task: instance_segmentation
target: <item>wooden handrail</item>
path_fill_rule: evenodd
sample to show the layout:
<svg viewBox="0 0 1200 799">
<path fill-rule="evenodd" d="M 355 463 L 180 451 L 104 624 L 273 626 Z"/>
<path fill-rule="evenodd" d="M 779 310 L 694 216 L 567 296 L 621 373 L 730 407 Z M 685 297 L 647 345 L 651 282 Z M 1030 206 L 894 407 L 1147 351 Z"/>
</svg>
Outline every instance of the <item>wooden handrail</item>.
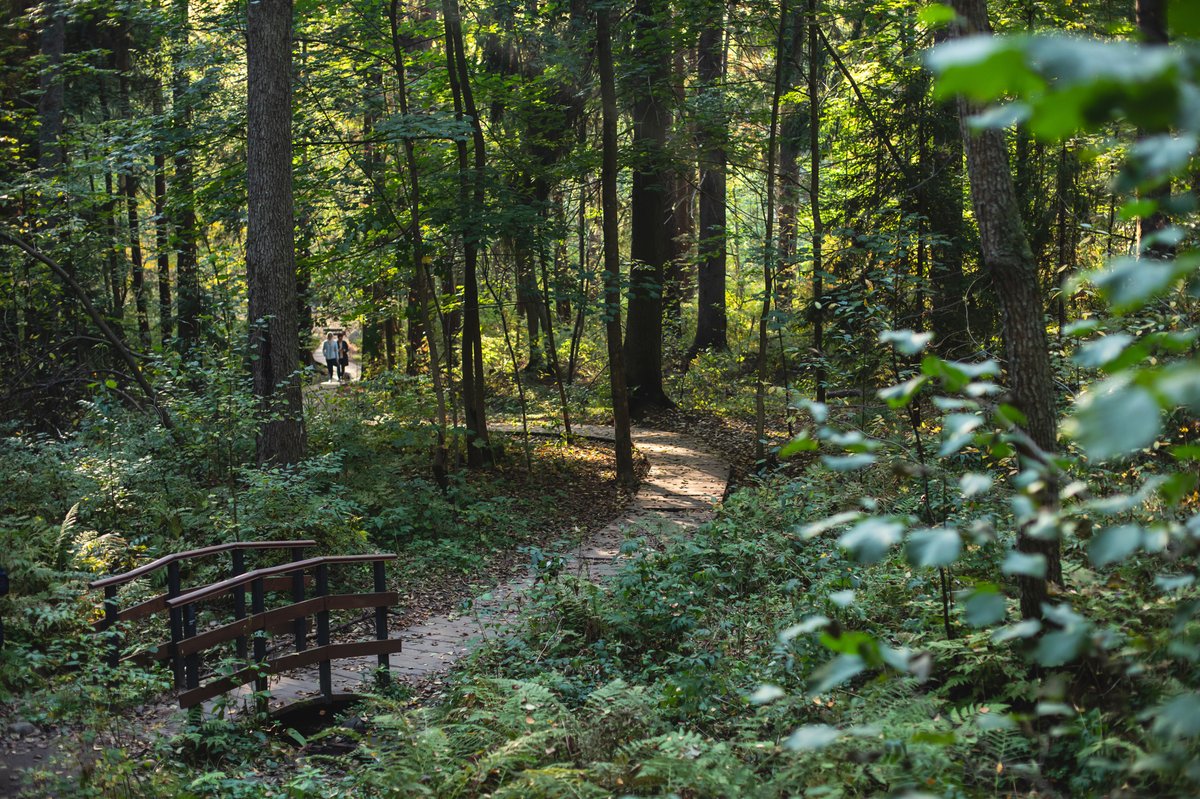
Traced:
<svg viewBox="0 0 1200 799">
<path fill-rule="evenodd" d="M 196 589 L 188 593 L 167 600 L 167 606 L 172 609 L 186 606 L 203 599 L 221 595 L 236 588 L 248 585 L 261 578 L 291 573 L 325 564 L 334 564 L 364 562 L 382 562 L 396 559 L 397 555 L 392 553 L 331 556 L 323 556 L 256 570 Z"/>
<path fill-rule="evenodd" d="M 261 541 L 233 542 L 167 555 L 149 563 L 122 574 L 106 577 L 89 583 L 89 588 L 98 589 L 125 584 L 174 562 L 213 555 L 240 549 L 275 549 L 316 546 L 316 540 L 290 540 L 288 541 Z"/>
</svg>

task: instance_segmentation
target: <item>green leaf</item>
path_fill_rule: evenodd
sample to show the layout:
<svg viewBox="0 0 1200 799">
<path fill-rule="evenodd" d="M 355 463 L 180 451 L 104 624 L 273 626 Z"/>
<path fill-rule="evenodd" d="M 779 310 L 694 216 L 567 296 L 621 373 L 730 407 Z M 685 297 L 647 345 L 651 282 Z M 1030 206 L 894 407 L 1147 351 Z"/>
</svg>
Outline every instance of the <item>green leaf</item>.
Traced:
<svg viewBox="0 0 1200 799">
<path fill-rule="evenodd" d="M 1170 738 L 1192 738 L 1200 736 L 1200 696 L 1194 693 L 1186 693 L 1172 699 L 1152 712 L 1154 719 L 1151 730 L 1157 735 Z"/>
<path fill-rule="evenodd" d="M 1150 445 L 1157 437 L 1161 428 L 1159 406 L 1153 395 L 1146 389 L 1118 379 L 1111 379 L 1090 389 L 1079 401 L 1076 412 L 1064 423 L 1064 430 L 1076 440 L 1093 459 L 1102 460 L 1129 454 Z"/>
<path fill-rule="evenodd" d="M 1130 257 L 1115 258 L 1099 270 L 1082 275 L 1080 279 L 1086 279 L 1093 283 L 1116 312 L 1123 313 L 1138 309 L 1173 286 L 1178 280 L 1194 271 L 1200 263 L 1200 258 L 1193 255 L 1170 260 L 1138 259 Z"/>
<path fill-rule="evenodd" d="M 850 471 L 864 468 L 873 464 L 876 460 L 875 456 L 869 453 L 856 453 L 843 456 L 822 456 L 821 461 L 828 468 L 834 471 Z"/>
<path fill-rule="evenodd" d="M 961 553 L 962 543 L 958 531 L 951 528 L 937 528 L 916 531 L 910 534 L 907 543 L 907 554 L 909 562 L 918 567 L 942 567 L 950 565 L 955 562 Z"/>
<path fill-rule="evenodd" d="M 861 519 L 864 515 L 859 511 L 844 511 L 837 514 L 812 522 L 800 529 L 800 538 L 807 540 L 844 524 Z"/>
<path fill-rule="evenodd" d="M 921 8 L 918 12 L 918 21 L 925 26 L 933 28 L 942 27 L 951 23 L 956 19 L 957 15 L 953 8 L 940 3 L 931 3 Z"/>
<path fill-rule="evenodd" d="M 1040 579 L 1045 577 L 1047 568 L 1046 556 L 1039 553 L 1030 554 L 1010 549 L 1001 567 L 1002 573 L 1010 575 L 1022 575 Z"/>
<path fill-rule="evenodd" d="M 104 381 L 104 385 L 109 389 L 115 389 L 119 386 L 115 379 L 109 378 Z"/>
<path fill-rule="evenodd" d="M 841 735 L 840 730 L 828 725 L 818 724 L 802 726 L 793 731 L 784 744 L 787 748 L 796 751 L 815 751 L 826 747 L 836 741 Z"/>
<path fill-rule="evenodd" d="M 877 562 L 886 554 L 888 549 L 900 539 L 904 527 L 897 522 L 877 517 L 868 517 L 857 524 L 838 539 L 838 546 L 847 550 L 860 562 L 871 563 Z"/>
<path fill-rule="evenodd" d="M 857 655 L 842 654 L 817 669 L 811 676 L 811 694 L 820 695 L 844 683 L 865 670 L 865 661 Z"/>
<path fill-rule="evenodd" d="M 1038 663 L 1047 667 L 1057 667 L 1073 661 L 1083 652 L 1087 639 L 1087 632 L 1082 629 L 1076 629 L 1052 632 L 1045 635 L 1039 640 L 1034 656 Z"/>
<path fill-rule="evenodd" d="M 763 684 L 748 697 L 751 704 L 762 705 L 770 703 L 785 696 L 785 691 L 777 685 L 769 684 Z"/>
<path fill-rule="evenodd" d="M 828 595 L 829 600 L 839 607 L 844 608 L 849 607 L 855 600 L 856 592 L 851 589 L 846 589 L 834 592 Z"/>
<path fill-rule="evenodd" d="M 1181 406 L 1200 413 L 1200 366 L 1194 362 L 1173 364 L 1150 375 L 1153 389 L 1160 394 L 1168 406 Z"/>
<path fill-rule="evenodd" d="M 816 450 L 819 446 L 819 442 L 811 438 L 808 431 L 803 431 L 780 449 L 779 456 L 782 460 L 799 453 Z"/>
<path fill-rule="evenodd" d="M 990 101 L 1010 92 L 1018 94 L 1038 88 L 1043 83 L 1027 66 L 1024 56 L 1013 41 L 990 35 L 975 35 L 953 40 L 932 49 L 926 56 L 926 64 L 937 76 L 936 93 L 939 98 L 946 99 L 958 94 L 964 94 L 978 101 Z"/>
<path fill-rule="evenodd" d="M 1067 336 L 1076 337 L 1081 337 L 1097 331 L 1100 326 L 1100 322 L 1096 319 L 1090 318 L 1075 321 L 1067 324 L 1063 329 L 1063 334 Z"/>
<path fill-rule="evenodd" d="M 1004 596 L 1000 594 L 995 586 L 988 584 L 984 584 L 976 587 L 971 593 L 964 604 L 965 617 L 968 624 L 975 627 L 984 627 L 1000 621 L 1005 617 L 1007 610 Z"/>
<path fill-rule="evenodd" d="M 830 624 L 830 619 L 823 615 L 815 615 L 805 619 L 799 623 L 791 626 L 780 632 L 778 637 L 782 643 L 787 643 L 800 635 L 811 633 L 824 628 Z"/>
<path fill-rule="evenodd" d="M 908 406 L 919 390 L 928 380 L 928 376 L 918 376 L 897 385 L 880 390 L 877 395 L 886 402 L 891 408 L 896 409 Z"/>
<path fill-rule="evenodd" d="M 964 498 L 969 498 L 986 493 L 992 488 L 993 482 L 993 478 L 989 475 L 985 473 L 976 473 L 968 472 L 961 476 L 959 483 L 961 493 Z"/>
<path fill-rule="evenodd" d="M 1088 549 L 1089 556 L 1094 565 L 1100 567 L 1125 560 L 1138 549 L 1142 540 L 1142 529 L 1135 525 L 1121 525 L 1104 529 L 1089 542 Z"/>
<path fill-rule="evenodd" d="M 901 330 L 886 330 L 881 332 L 878 337 L 879 342 L 885 344 L 892 344 L 902 355 L 913 356 L 923 351 L 932 338 L 932 334 L 927 332 L 920 333 L 907 329 Z"/>
<path fill-rule="evenodd" d="M 997 643 L 1002 643 L 1018 638 L 1023 639 L 1032 637 L 1042 630 L 1042 623 L 1036 619 L 1026 619 L 1019 622 L 995 630 L 992 635 L 992 642 Z"/>
<path fill-rule="evenodd" d="M 1133 341 L 1133 337 L 1124 333 L 1114 333 L 1085 343 L 1080 346 L 1073 359 L 1076 364 L 1084 368 L 1100 368 L 1117 359 Z"/>
<path fill-rule="evenodd" d="M 1155 577 L 1155 586 L 1165 593 L 1171 593 L 1192 586 L 1195 582 L 1195 576 L 1188 574 L 1175 576 L 1163 575 L 1159 575 Z"/>
<path fill-rule="evenodd" d="M 966 414 L 957 413 L 948 415 L 945 419 L 943 429 L 943 442 L 938 456 L 945 457 L 955 454 L 970 442 L 974 436 L 974 431 L 983 423 L 983 419 L 975 414 Z"/>
</svg>

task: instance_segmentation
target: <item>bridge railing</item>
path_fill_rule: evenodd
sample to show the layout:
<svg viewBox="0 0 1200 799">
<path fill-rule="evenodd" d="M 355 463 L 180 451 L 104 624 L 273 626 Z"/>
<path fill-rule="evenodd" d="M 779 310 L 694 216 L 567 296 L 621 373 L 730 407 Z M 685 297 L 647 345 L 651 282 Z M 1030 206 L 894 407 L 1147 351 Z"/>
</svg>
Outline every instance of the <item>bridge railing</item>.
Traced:
<svg viewBox="0 0 1200 799">
<path fill-rule="evenodd" d="M 400 639 L 388 639 L 386 615 L 398 596 L 386 590 L 385 563 L 397 557 L 393 554 L 327 556 L 304 559 L 304 549 L 316 545 L 311 539 L 275 542 L 237 542 L 172 554 L 125 573 L 93 581 L 89 587 L 104 591 L 104 616 L 95 626 L 98 632 L 112 635 L 109 663 L 115 666 L 121 659 L 120 639 L 114 628 L 117 623 L 139 620 L 166 611 L 169 617 L 170 639 L 143 652 L 127 656 L 171 661 L 181 707 L 188 708 L 253 681 L 259 691 L 267 690 L 266 676 L 320 662 L 320 686 L 323 697 L 332 698 L 331 660 L 376 654 L 380 667 L 387 668 L 389 654 L 400 651 Z M 330 611 L 373 608 L 375 640 L 334 644 L 330 639 Z M 228 579 L 189 589 L 182 589 L 180 566 L 187 561 L 227 552 L 232 555 Z M 371 563 L 374 591 L 366 593 L 331 593 L 329 575 L 330 565 Z M 119 605 L 118 588 L 161 569 L 167 569 L 167 592 L 121 609 Z M 208 649 L 234 641 L 237 661 L 243 667 L 201 685 L 203 657 Z M 211 600 L 231 598 L 233 620 L 199 631 L 197 619 L 198 607 Z M 251 571 L 245 569 L 246 550 L 290 549 L 291 562 Z M 282 631 L 292 633 L 291 653 L 268 659 L 267 636 Z M 267 593 L 290 591 L 292 602 L 286 606 L 267 609 Z M 316 619 L 316 648 L 308 648 L 309 616 Z M 312 597 L 307 596 L 309 586 L 316 586 Z"/>
<path fill-rule="evenodd" d="M 104 616 L 94 625 L 98 633 L 110 632 L 111 641 L 108 662 L 114 666 L 121 660 L 120 638 L 115 634 L 114 627 L 119 622 L 134 621 L 152 616 L 167 609 L 167 601 L 184 593 L 180 568 L 186 563 L 226 553 L 230 554 L 229 577 L 235 577 L 246 572 L 246 551 L 289 550 L 292 561 L 303 560 L 305 549 L 316 546 L 316 541 L 309 539 L 298 540 L 233 542 L 170 554 L 124 573 L 89 582 L 89 589 L 104 591 Z M 118 592 L 121 587 L 166 569 L 166 592 L 121 609 Z M 171 641 L 164 641 L 128 657 L 161 661 L 173 658 Z M 296 590 L 295 579 L 284 576 L 272 581 L 267 590 Z M 176 662 L 175 675 L 176 688 L 183 686 L 183 673 Z M 245 595 L 234 596 L 235 612 L 239 605 L 244 607 Z"/>
<path fill-rule="evenodd" d="M 188 708 L 253 681 L 258 692 L 267 690 L 267 676 L 318 663 L 320 692 L 325 699 L 333 698 L 331 660 L 374 655 L 386 676 L 390 654 L 401 651 L 401 640 L 388 637 L 387 612 L 397 599 L 397 593 L 386 590 L 385 563 L 396 558 L 395 554 L 379 554 L 325 556 L 248 572 L 168 600 L 176 651 L 184 664 L 184 689 L 179 698 L 181 707 Z M 196 614 L 183 612 L 198 603 L 244 590 L 249 586 L 251 595 L 250 615 L 235 613 L 234 621 L 200 632 L 195 627 Z M 253 654 L 247 666 L 201 685 L 201 655 L 211 647 L 233 640 L 241 652 L 252 637 Z M 373 608 L 375 640 L 333 643 L 330 634 L 330 611 Z M 302 575 L 310 570 L 313 574 L 314 596 L 305 599 L 302 592 L 291 605 L 267 610 L 265 600 L 267 582 L 278 575 Z M 333 594 L 330 589 L 330 565 L 368 563 L 372 566 L 374 592 Z M 293 652 L 269 659 L 267 655 L 267 633 L 290 622 L 293 627 Z M 316 621 L 315 647 L 308 648 L 306 621 L 312 615 Z"/>
</svg>

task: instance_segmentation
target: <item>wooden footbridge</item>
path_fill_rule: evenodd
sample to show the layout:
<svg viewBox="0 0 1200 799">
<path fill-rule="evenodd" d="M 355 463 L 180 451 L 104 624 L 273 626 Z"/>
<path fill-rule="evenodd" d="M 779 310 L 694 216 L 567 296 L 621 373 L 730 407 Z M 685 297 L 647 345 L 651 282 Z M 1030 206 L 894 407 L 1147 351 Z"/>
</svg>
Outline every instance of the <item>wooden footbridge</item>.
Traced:
<svg viewBox="0 0 1200 799">
<path fill-rule="evenodd" d="M 316 545 L 314 540 L 278 541 L 236 542 L 168 555 L 136 569 L 89 583 L 92 589 L 104 591 L 104 617 L 95 625 L 98 632 L 110 638 L 109 664 L 116 666 L 122 660 L 170 662 L 181 708 L 191 708 L 222 694 L 254 682 L 256 692 L 265 698 L 269 676 L 318 663 L 320 697 L 333 701 L 332 661 L 375 655 L 382 679 L 387 680 L 388 655 L 401 651 L 401 640 L 388 635 L 387 615 L 398 596 L 386 588 L 385 563 L 395 558 L 393 554 L 336 555 L 304 558 L 305 550 Z M 373 610 L 373 639 L 333 643 L 330 622 L 331 611 Z M 198 562 L 220 555 L 230 556 L 225 578 L 184 588 L 183 571 L 198 572 Z M 285 552 L 283 562 L 246 571 L 246 553 L 260 554 Z M 163 615 L 169 635 L 148 646 L 132 646 L 134 621 L 150 635 L 163 636 Z M 122 606 L 120 592 L 144 595 L 147 585 L 164 580 L 166 591 Z M 356 581 L 350 567 L 371 566 L 369 580 L 359 573 Z M 340 582 L 331 581 L 331 568 L 339 569 Z M 351 589 L 335 592 L 335 586 Z M 352 590 L 369 586 L 370 591 Z"/>
</svg>

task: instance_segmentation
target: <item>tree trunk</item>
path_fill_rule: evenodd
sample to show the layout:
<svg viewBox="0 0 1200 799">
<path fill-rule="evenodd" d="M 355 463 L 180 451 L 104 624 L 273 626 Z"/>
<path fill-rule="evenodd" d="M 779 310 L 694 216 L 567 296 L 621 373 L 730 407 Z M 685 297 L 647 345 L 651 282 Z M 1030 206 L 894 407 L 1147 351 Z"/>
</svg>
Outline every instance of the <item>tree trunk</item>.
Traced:
<svg viewBox="0 0 1200 799">
<path fill-rule="evenodd" d="M 933 241 L 929 247 L 932 302 L 930 320 L 937 350 L 944 358 L 965 358 L 970 352 L 963 258 L 964 219 L 963 214 L 963 141 L 959 128 L 957 108 L 952 102 L 931 101 L 929 122 L 930 128 L 930 145 L 927 151 L 927 163 L 923 163 L 921 172 L 925 183 L 920 197 Z M 948 38 L 946 31 L 940 28 L 934 38 L 936 44 Z"/>
<path fill-rule="evenodd" d="M 430 350 L 430 371 L 435 393 L 438 422 L 432 469 L 435 479 L 444 491 L 449 485 L 447 470 L 448 459 L 445 435 L 448 425 L 445 392 L 436 343 L 436 335 L 429 315 L 426 289 L 432 282 L 425 266 L 423 240 L 421 229 L 421 182 L 417 167 L 415 145 L 411 138 L 404 138 L 405 163 L 408 181 L 409 225 L 406 231 L 413 271 L 408 300 L 409 334 L 406 370 L 409 374 L 417 374 L 417 356 L 420 350 L 420 335 L 424 334 Z M 400 42 L 399 29 L 399 0 L 390 0 L 388 15 L 390 25 L 392 50 L 396 72 L 399 109 L 402 116 L 409 113 L 406 67 L 406 56 Z"/>
<path fill-rule="evenodd" d="M 1146 44 L 1162 46 L 1168 44 L 1167 13 L 1167 0 L 1135 0 L 1135 20 L 1142 39 Z M 1137 217 L 1135 234 L 1136 248 L 1139 256 L 1161 259 L 1173 257 L 1175 248 L 1162 244 L 1143 245 L 1146 239 L 1167 227 L 1169 220 L 1166 213 L 1160 207 L 1148 215 Z M 1146 192 L 1142 196 L 1161 205 L 1170 199 L 1171 188 L 1169 181 Z"/>
<path fill-rule="evenodd" d="M 723 98 L 724 63 L 724 3 L 707 4 L 705 23 L 699 38 L 697 60 L 697 76 L 701 85 L 700 91 L 711 96 L 711 115 L 698 121 L 696 128 L 700 157 L 699 212 L 697 296 L 697 331 L 688 355 L 689 362 L 702 350 L 724 351 L 728 349 L 726 299 L 727 248 L 726 243 L 726 161 L 725 142 L 727 135 Z"/>
<path fill-rule="evenodd" d="M 757 362 L 758 378 L 756 388 L 756 430 L 755 445 L 756 459 L 761 462 L 765 457 L 766 438 L 765 423 L 765 399 L 768 377 L 768 324 L 773 298 L 773 274 L 777 267 L 778 254 L 774 234 L 774 224 L 776 177 L 776 148 L 780 103 L 783 91 L 786 32 L 788 13 L 788 0 L 780 0 L 780 5 L 775 53 L 775 70 L 766 158 L 766 185 L 765 228 L 763 254 L 763 297 L 758 326 L 758 355 Z"/>
<path fill-rule="evenodd" d="M 179 34 L 172 50 L 173 64 L 173 125 L 175 132 L 174 176 L 169 186 L 176 250 L 176 321 L 179 337 L 179 351 L 186 356 L 192 354 L 199 342 L 202 301 L 198 270 L 197 244 L 198 236 L 194 200 L 194 179 L 191 158 L 191 88 L 184 61 L 189 38 L 189 0 L 174 0 Z"/>
<path fill-rule="evenodd" d="M 481 228 L 485 197 L 485 143 L 468 73 L 461 22 L 457 0 L 443 0 L 449 73 L 458 118 L 462 121 L 464 112 L 470 119 L 474 158 L 471 173 L 466 170 L 465 143 L 459 141 L 460 197 L 469 222 L 463 231 L 464 266 L 463 277 L 462 392 L 467 434 L 467 457 L 469 466 L 480 467 L 491 463 L 490 441 L 487 429 L 477 275 L 478 250 L 482 243 Z"/>
<path fill-rule="evenodd" d="M 44 4 L 46 21 L 40 33 L 39 48 L 41 58 L 46 62 L 38 77 L 40 95 L 37 106 L 38 122 L 38 168 L 46 175 L 58 173 L 65 161 L 65 154 L 61 140 L 64 116 L 65 98 L 62 64 L 65 47 L 66 29 L 65 16 L 60 0 L 50 0 Z"/>
<path fill-rule="evenodd" d="M 254 391 L 259 400 L 260 418 L 256 452 L 260 464 L 281 465 L 294 464 L 303 459 L 306 443 L 299 372 L 295 342 L 297 298 L 291 136 L 292 0 L 258 0 L 247 5 L 247 273 L 250 329 L 249 344 Z"/>
<path fill-rule="evenodd" d="M 634 61 L 641 74 L 633 86 L 633 150 L 639 154 L 633 166 L 630 208 L 631 223 L 630 272 L 624 353 L 631 414 L 636 418 L 652 407 L 667 408 L 675 406 L 664 392 L 662 360 L 663 338 L 663 291 L 666 265 L 670 254 L 672 232 L 668 224 L 672 172 L 666 147 L 672 116 L 665 97 L 670 91 L 671 67 L 670 50 L 662 35 L 668 10 L 665 0 L 635 0 L 633 9 L 634 27 Z"/>
<path fill-rule="evenodd" d="M 821 71 L 821 55 L 817 14 L 819 0 L 808 0 L 808 76 L 810 152 L 809 196 L 812 227 L 812 273 L 811 277 L 812 295 L 810 314 L 812 329 L 812 347 L 815 364 L 814 372 L 815 398 L 816 402 L 824 402 L 826 397 L 823 330 L 824 312 L 823 281 L 823 243 L 824 229 L 820 197 L 820 171 L 821 162 L 820 139 L 820 102 L 819 91 Z"/>
<path fill-rule="evenodd" d="M 158 140 L 154 156 L 154 209 L 156 242 L 155 247 L 155 267 L 157 275 L 159 314 L 159 337 L 164 350 L 170 346 L 173 336 L 173 322 L 169 252 L 170 248 L 170 227 L 166 212 L 167 194 L 166 155 L 167 143 Z M 155 87 L 153 111 L 155 119 L 162 123 L 164 111 L 164 94 L 162 84 L 160 80 Z"/>
<path fill-rule="evenodd" d="M 965 122 L 977 110 L 964 98 L 959 98 L 959 111 L 972 199 L 979 230 L 984 267 L 995 288 L 1001 305 L 1008 372 L 1014 403 L 1026 417 L 1026 431 L 1039 448 L 1050 454 L 1056 450 L 1056 413 L 1042 302 L 1037 280 L 1037 270 L 1022 223 L 1018 201 L 1010 171 L 1004 133 L 993 128 L 975 132 Z M 1047 567 L 1046 579 L 1020 576 L 1022 615 L 1037 618 L 1048 595 L 1047 582 L 1062 583 L 1058 540 L 1049 541 L 1031 538 L 1022 530 L 1018 535 L 1017 548 L 1024 553 L 1045 555 Z M 954 0 L 954 6 L 965 24 L 965 34 L 990 33 L 985 0 Z M 1052 486 L 1045 490 L 1046 501 L 1055 502 L 1056 489 Z"/>
<path fill-rule="evenodd" d="M 611 46 L 611 10 L 605 5 L 597 9 L 597 56 L 602 106 L 602 162 L 601 185 L 605 298 L 605 324 L 614 424 L 614 440 L 617 481 L 623 487 L 632 488 L 636 483 L 632 454 L 630 415 L 622 355 L 621 328 L 619 227 L 617 191 L 618 163 L 617 140 L 617 114 Z"/>
</svg>

